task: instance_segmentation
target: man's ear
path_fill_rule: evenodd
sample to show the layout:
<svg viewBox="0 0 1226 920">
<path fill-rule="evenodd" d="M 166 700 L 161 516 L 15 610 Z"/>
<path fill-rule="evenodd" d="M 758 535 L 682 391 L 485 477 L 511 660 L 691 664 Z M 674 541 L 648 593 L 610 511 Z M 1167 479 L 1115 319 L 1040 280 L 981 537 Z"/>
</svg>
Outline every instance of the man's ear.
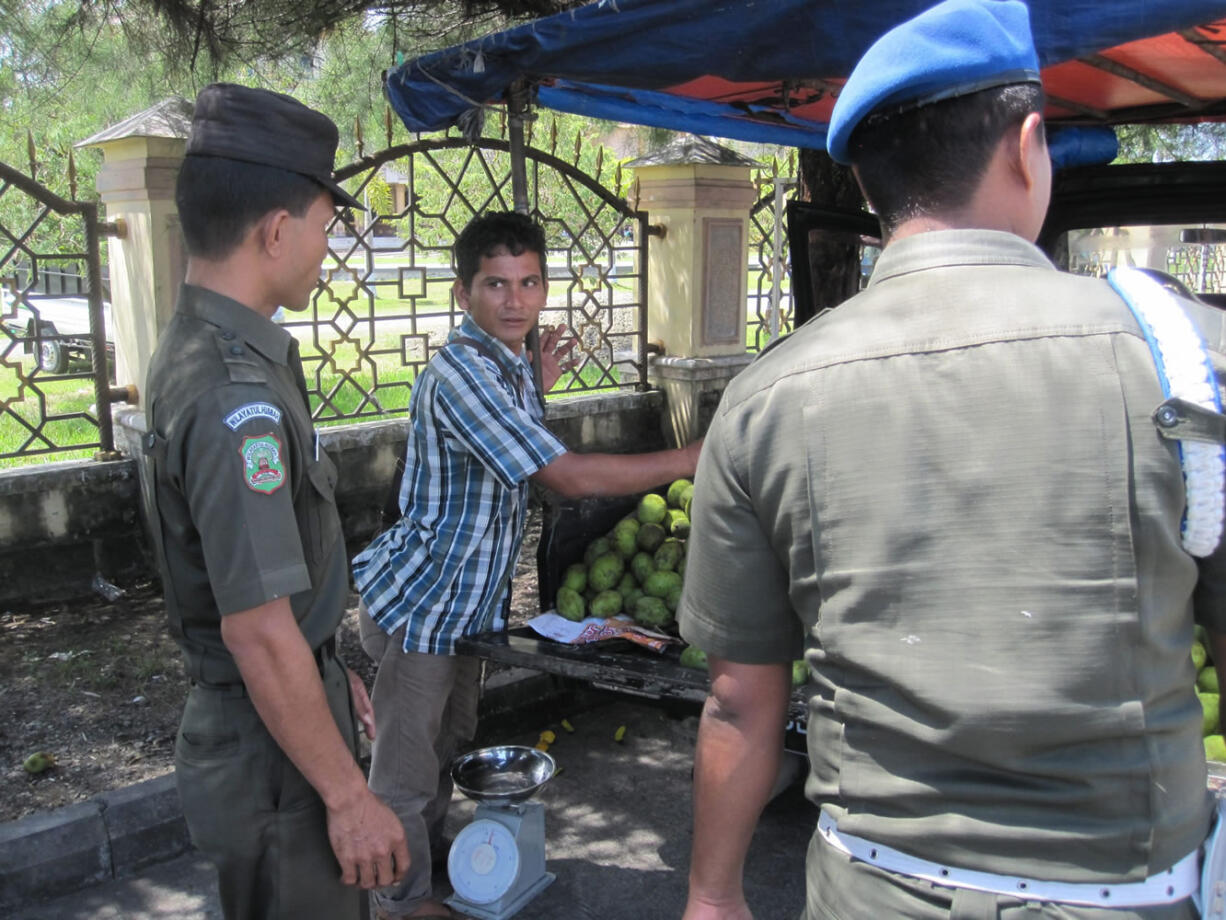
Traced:
<svg viewBox="0 0 1226 920">
<path fill-rule="evenodd" d="M 271 211 L 262 217 L 257 223 L 253 231 L 262 251 L 267 255 L 274 258 L 284 255 L 288 244 L 287 239 L 288 222 L 291 216 L 288 210 L 282 208 Z"/>
<path fill-rule="evenodd" d="M 453 284 L 453 293 L 456 301 L 462 310 L 468 311 L 469 307 L 469 291 L 458 277 Z"/>
<path fill-rule="evenodd" d="M 1018 137 L 1018 167 L 1020 175 L 1027 189 L 1032 190 L 1041 174 L 1040 170 L 1045 167 L 1044 161 L 1050 157 L 1046 142 L 1044 124 L 1041 115 L 1035 111 L 1027 115 L 1020 127 Z"/>
</svg>

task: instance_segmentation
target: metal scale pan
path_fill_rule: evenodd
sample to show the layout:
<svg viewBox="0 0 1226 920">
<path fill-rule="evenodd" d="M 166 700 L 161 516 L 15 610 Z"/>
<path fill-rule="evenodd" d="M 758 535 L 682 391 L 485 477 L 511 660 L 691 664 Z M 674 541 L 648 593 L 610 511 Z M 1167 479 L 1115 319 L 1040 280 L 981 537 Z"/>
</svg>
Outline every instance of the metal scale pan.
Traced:
<svg viewBox="0 0 1226 920">
<path fill-rule="evenodd" d="M 481 920 L 507 920 L 556 879 L 545 868 L 544 805 L 529 800 L 556 773 L 556 763 L 549 754 L 532 747 L 507 745 L 479 749 L 457 758 L 450 771 L 454 784 L 464 795 L 478 803 L 473 821 L 456 836 L 448 856 L 448 874 L 455 894 L 445 902 L 457 911 Z"/>
</svg>

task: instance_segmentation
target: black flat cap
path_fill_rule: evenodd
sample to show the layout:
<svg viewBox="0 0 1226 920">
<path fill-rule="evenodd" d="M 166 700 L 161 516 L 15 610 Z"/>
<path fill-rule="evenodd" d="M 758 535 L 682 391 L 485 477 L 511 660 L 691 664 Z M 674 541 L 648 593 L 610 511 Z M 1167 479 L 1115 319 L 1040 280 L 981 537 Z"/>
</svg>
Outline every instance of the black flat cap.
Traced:
<svg viewBox="0 0 1226 920">
<path fill-rule="evenodd" d="M 283 169 L 311 178 L 331 193 L 336 204 L 364 209 L 361 203 L 342 188 L 333 177 L 334 158 L 338 142 L 338 131 L 331 119 L 285 94 L 228 83 L 217 83 L 204 87 L 196 100 L 185 154 L 219 157 Z"/>
</svg>

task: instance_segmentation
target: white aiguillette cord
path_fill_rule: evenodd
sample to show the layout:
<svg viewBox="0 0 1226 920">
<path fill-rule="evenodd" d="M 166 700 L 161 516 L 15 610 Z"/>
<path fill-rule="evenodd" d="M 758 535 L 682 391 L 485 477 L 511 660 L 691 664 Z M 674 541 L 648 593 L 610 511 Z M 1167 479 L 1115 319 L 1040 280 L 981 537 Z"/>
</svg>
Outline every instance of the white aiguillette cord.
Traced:
<svg viewBox="0 0 1226 920">
<path fill-rule="evenodd" d="M 1173 294 L 1143 272 L 1129 268 L 1115 268 L 1108 273 L 1107 280 L 1122 297 L 1139 323 L 1151 350 L 1165 397 L 1177 398 L 1214 413 L 1221 414 L 1221 401 L 1208 352 L 1196 329 Z M 1192 556 L 1203 557 L 1213 554 L 1220 542 L 1226 507 L 1226 448 L 1222 444 L 1203 440 L 1180 439 L 1178 443 L 1185 485 L 1185 510 L 1181 532 L 1183 546 Z"/>
</svg>

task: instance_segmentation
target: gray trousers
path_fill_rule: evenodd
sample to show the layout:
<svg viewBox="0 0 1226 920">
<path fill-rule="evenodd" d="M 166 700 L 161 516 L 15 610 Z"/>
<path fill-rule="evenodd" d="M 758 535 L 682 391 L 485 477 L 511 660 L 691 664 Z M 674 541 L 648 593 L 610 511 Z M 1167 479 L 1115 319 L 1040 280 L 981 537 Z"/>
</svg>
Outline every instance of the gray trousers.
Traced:
<svg viewBox="0 0 1226 920">
<path fill-rule="evenodd" d="M 1020 900 L 1009 896 L 946 887 L 892 873 L 853 859 L 827 843 L 818 832 L 811 837 L 806 864 L 807 880 L 806 911 L 801 920 L 878 920 L 897 917 L 912 920 L 1194 920 L 1199 916 L 1189 898 L 1172 905 L 1114 909 Z"/>
<path fill-rule="evenodd" d="M 394 917 L 409 914 L 432 895 L 432 854 L 440 855 L 445 819 L 453 788 L 449 766 L 461 747 L 475 736 L 480 688 L 480 660 L 472 657 L 427 654 L 403 651 L 404 628 L 388 636 L 374 623 L 363 607 L 358 614 L 362 648 L 379 665 L 371 696 L 376 722 L 369 782 L 371 790 L 397 814 L 405 829 L 411 864 L 402 883 L 375 891 L 374 905 Z"/>
<path fill-rule="evenodd" d="M 194 686 L 189 693 L 175 748 L 176 780 L 192 842 L 218 867 L 221 906 L 226 920 L 299 920 L 310 917 L 353 920 L 366 916 L 366 895 L 359 887 L 341 884 L 340 869 L 329 842 L 324 803 L 268 732 L 241 684 L 227 687 Z M 331 713 L 347 744 L 355 751 L 356 732 L 347 678 L 339 662 L 329 657 L 320 671 Z"/>
</svg>

